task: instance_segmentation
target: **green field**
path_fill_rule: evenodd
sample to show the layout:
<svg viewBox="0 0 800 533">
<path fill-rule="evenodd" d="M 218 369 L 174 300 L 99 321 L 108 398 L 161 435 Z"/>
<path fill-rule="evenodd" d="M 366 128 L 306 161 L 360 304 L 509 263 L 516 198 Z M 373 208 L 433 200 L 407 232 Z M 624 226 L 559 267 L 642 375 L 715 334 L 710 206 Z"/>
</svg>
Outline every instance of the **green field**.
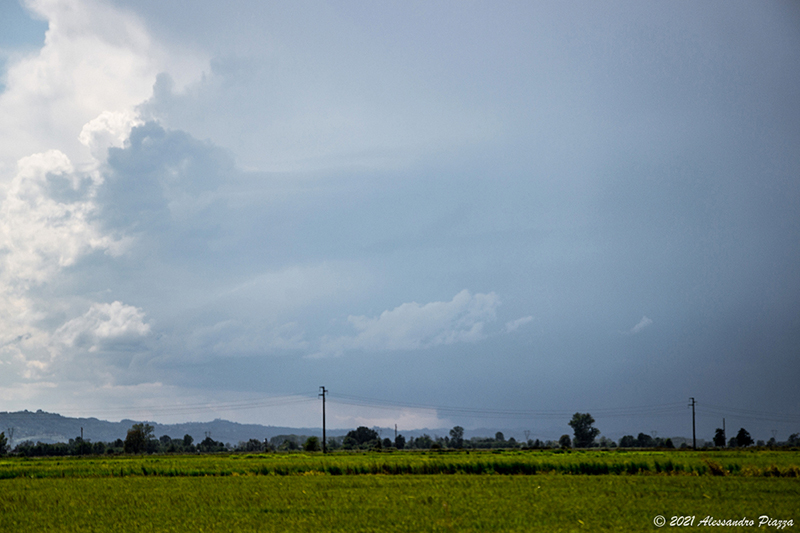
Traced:
<svg viewBox="0 0 800 533">
<path fill-rule="evenodd" d="M 669 522 L 673 516 L 695 515 L 695 528 L 705 518 L 754 520 L 754 527 L 704 527 L 713 530 L 779 530 L 773 526 L 758 527 L 760 516 L 794 521 L 784 532 L 800 527 L 800 456 L 797 452 L 515 452 L 429 453 L 288 454 L 0 459 L 0 531 L 293 531 L 314 529 L 323 531 L 655 531 L 654 518 L 661 514 Z"/>
</svg>

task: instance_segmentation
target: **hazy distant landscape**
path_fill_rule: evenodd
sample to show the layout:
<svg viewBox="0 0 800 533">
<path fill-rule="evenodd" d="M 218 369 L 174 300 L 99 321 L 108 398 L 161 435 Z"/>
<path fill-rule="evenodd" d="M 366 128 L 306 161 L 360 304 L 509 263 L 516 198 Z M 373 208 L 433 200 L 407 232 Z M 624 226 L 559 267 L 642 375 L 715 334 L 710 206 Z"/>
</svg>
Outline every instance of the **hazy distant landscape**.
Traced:
<svg viewBox="0 0 800 533">
<path fill-rule="evenodd" d="M 124 420 L 117 422 L 110 422 L 93 418 L 80 418 L 66 417 L 55 413 L 21 411 L 12 413 L 0 411 L 0 431 L 4 431 L 8 437 L 10 427 L 14 429 L 13 444 L 28 440 L 48 443 L 65 442 L 80 435 L 83 427 L 85 439 L 96 441 L 113 441 L 119 438 L 124 439 L 127 431 L 135 422 L 148 422 L 152 425 L 157 436 L 166 435 L 177 439 L 188 433 L 198 442 L 204 438 L 207 432 L 215 439 L 234 444 L 254 438 L 261 440 L 284 434 L 290 434 L 321 437 L 322 433 L 321 427 L 307 428 L 268 426 L 256 424 L 244 424 L 222 420 L 176 424 L 160 424 L 156 422 Z M 507 436 L 522 440 L 524 435 L 522 430 L 515 431 L 500 427 L 465 430 L 465 436 L 492 436 L 498 431 L 503 431 Z M 446 436 L 450 428 L 420 428 L 400 431 L 403 435 L 417 437 L 427 433 L 432 436 Z M 556 439 L 568 428 L 565 424 L 560 433 L 554 431 L 549 434 L 533 433 L 532 437 L 543 440 Z M 347 429 L 327 429 L 328 436 L 346 435 Z M 393 428 L 380 428 L 383 435 L 393 436 Z"/>
<path fill-rule="evenodd" d="M 128 430 L 136 423 L 149 423 L 153 428 L 155 437 L 168 436 L 177 440 L 188 434 L 198 443 L 208 436 L 234 447 L 239 443 L 254 439 L 262 441 L 283 435 L 294 435 L 301 443 L 308 436 L 322 437 L 321 427 L 307 428 L 243 424 L 219 419 L 207 422 L 190 422 L 179 424 L 160 424 L 156 422 L 125 420 L 112 422 L 91 418 L 75 418 L 41 411 L 34 412 L 27 411 L 15 412 L 0 412 L 0 429 L 8 439 L 11 435 L 10 447 L 26 441 L 47 443 L 66 442 L 80 437 L 82 431 L 84 440 L 91 442 L 112 442 L 118 439 L 125 439 Z M 503 427 L 464 429 L 463 435 L 464 439 L 477 438 L 492 438 L 499 432 L 503 434 L 505 439 L 512 439 L 510 446 L 526 446 L 527 440 L 544 442 L 558 440 L 561 435 L 572 432 L 566 421 L 561 428 L 554 424 L 548 433 Z M 448 435 L 451 428 L 419 428 L 408 430 L 400 430 L 400 434 L 406 438 L 417 438 L 427 434 L 434 440 Z M 394 428 L 375 428 L 381 439 L 389 437 L 394 442 Z M 691 437 L 669 437 L 676 448 L 684 444 L 692 445 Z M 327 429 L 327 437 L 342 437 L 350 431 L 346 429 Z M 621 436 L 607 440 L 609 436 L 603 435 L 603 440 L 594 444 L 613 442 L 615 446 Z M 698 438 L 698 447 L 704 447 L 710 439 Z M 629 433 L 635 435 L 639 432 L 632 429 Z"/>
<path fill-rule="evenodd" d="M 53 413 L 21 411 L 12 413 L 0 412 L 0 431 L 4 431 L 8 437 L 10 427 L 14 429 L 13 445 L 27 440 L 35 442 L 39 441 L 47 443 L 64 442 L 80 437 L 82 428 L 85 440 L 113 442 L 118 439 L 125 439 L 126 433 L 134 423 L 147 421 L 124 420 L 117 422 L 111 422 L 90 418 L 70 418 Z M 321 428 L 294 428 L 243 424 L 221 420 L 205 422 L 195 422 L 179 424 L 161 424 L 150 422 L 157 436 L 167 435 L 176 438 L 181 438 L 186 434 L 191 435 L 198 443 L 209 434 L 215 439 L 234 444 L 251 439 L 265 440 L 281 434 L 312 435 L 321 436 Z M 346 431 L 331 431 L 332 436 L 346 433 Z"/>
</svg>

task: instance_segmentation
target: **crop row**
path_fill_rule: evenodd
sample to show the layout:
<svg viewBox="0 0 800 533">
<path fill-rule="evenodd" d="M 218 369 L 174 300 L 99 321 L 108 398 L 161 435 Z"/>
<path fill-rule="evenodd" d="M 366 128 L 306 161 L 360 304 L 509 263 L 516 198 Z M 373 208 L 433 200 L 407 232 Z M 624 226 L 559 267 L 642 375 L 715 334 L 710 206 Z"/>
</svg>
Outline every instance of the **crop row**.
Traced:
<svg viewBox="0 0 800 533">
<path fill-rule="evenodd" d="M 287 454 L 152 456 L 137 456 L 70 458 L 10 458 L 0 461 L 0 479 L 25 478 L 67 478 L 153 476 L 174 477 L 260 475 L 427 475 L 436 474 L 459 475 L 526 475 L 549 474 L 572 475 L 717 475 L 783 477 L 800 477 L 800 453 L 717 455 L 676 453 L 654 454 L 632 452 L 624 454 L 553 454 L 525 453 L 503 455 L 475 452 L 454 454 L 383 454 L 377 453 L 355 454 Z"/>
</svg>

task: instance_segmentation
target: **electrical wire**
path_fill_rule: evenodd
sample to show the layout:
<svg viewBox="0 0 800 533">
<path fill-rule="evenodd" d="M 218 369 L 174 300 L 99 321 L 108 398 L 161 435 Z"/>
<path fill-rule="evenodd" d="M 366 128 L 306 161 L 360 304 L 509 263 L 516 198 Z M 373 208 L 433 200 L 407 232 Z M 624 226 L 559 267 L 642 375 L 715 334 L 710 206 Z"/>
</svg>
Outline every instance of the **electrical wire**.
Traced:
<svg viewBox="0 0 800 533">
<path fill-rule="evenodd" d="M 800 424 L 800 415 L 745 409 L 709 404 L 702 404 L 698 402 L 697 407 L 698 414 L 711 415 L 750 420 L 764 421 Z"/>
<path fill-rule="evenodd" d="M 330 401 L 342 404 L 380 409 L 414 409 L 431 410 L 444 415 L 458 415 L 476 418 L 522 418 L 561 419 L 572 416 L 573 412 L 566 410 L 536 410 L 494 409 L 463 407 L 445 406 L 404 402 L 396 402 L 344 394 L 329 393 L 328 397 Z M 684 402 L 674 402 L 668 404 L 650 405 L 616 408 L 606 408 L 592 409 L 592 413 L 595 418 L 628 417 L 641 416 L 661 416 L 683 414 Z"/>
<path fill-rule="evenodd" d="M 410 409 L 434 411 L 440 416 L 458 416 L 482 419 L 558 419 L 569 418 L 575 413 L 571 410 L 500 409 L 404 402 L 352 395 L 328 392 L 328 401 L 338 404 L 384 410 Z M 146 412 L 150 415 L 184 415 L 217 412 L 225 412 L 272 408 L 318 401 L 317 394 L 297 393 L 277 397 L 273 396 L 230 402 L 210 402 L 170 405 L 121 407 L 89 410 L 91 414 L 100 415 L 122 414 L 136 412 Z M 620 407 L 592 408 L 591 413 L 595 419 L 618 418 L 683 416 L 688 405 L 683 402 Z M 800 415 L 737 408 L 697 402 L 696 409 L 698 415 L 715 416 L 786 423 L 800 423 Z M 62 414 L 80 413 L 85 416 L 86 409 L 65 409 Z"/>
</svg>

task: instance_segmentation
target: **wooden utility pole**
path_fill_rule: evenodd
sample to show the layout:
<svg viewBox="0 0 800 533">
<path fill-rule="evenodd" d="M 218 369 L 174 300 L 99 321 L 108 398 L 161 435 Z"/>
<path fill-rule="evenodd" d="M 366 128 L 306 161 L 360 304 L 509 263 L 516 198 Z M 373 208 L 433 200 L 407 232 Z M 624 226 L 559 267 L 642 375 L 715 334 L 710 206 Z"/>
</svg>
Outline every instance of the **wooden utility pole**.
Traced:
<svg viewBox="0 0 800 533">
<path fill-rule="evenodd" d="M 325 396 L 328 391 L 326 390 L 324 386 L 320 386 L 321 393 L 318 395 L 322 397 L 322 443 L 322 449 L 323 453 L 327 453 L 326 432 L 325 409 Z"/>
<path fill-rule="evenodd" d="M 695 418 L 695 409 L 696 401 L 694 397 L 690 397 L 690 405 L 692 409 L 692 417 L 693 439 L 693 449 L 697 450 L 696 449 L 696 441 Z"/>
</svg>

